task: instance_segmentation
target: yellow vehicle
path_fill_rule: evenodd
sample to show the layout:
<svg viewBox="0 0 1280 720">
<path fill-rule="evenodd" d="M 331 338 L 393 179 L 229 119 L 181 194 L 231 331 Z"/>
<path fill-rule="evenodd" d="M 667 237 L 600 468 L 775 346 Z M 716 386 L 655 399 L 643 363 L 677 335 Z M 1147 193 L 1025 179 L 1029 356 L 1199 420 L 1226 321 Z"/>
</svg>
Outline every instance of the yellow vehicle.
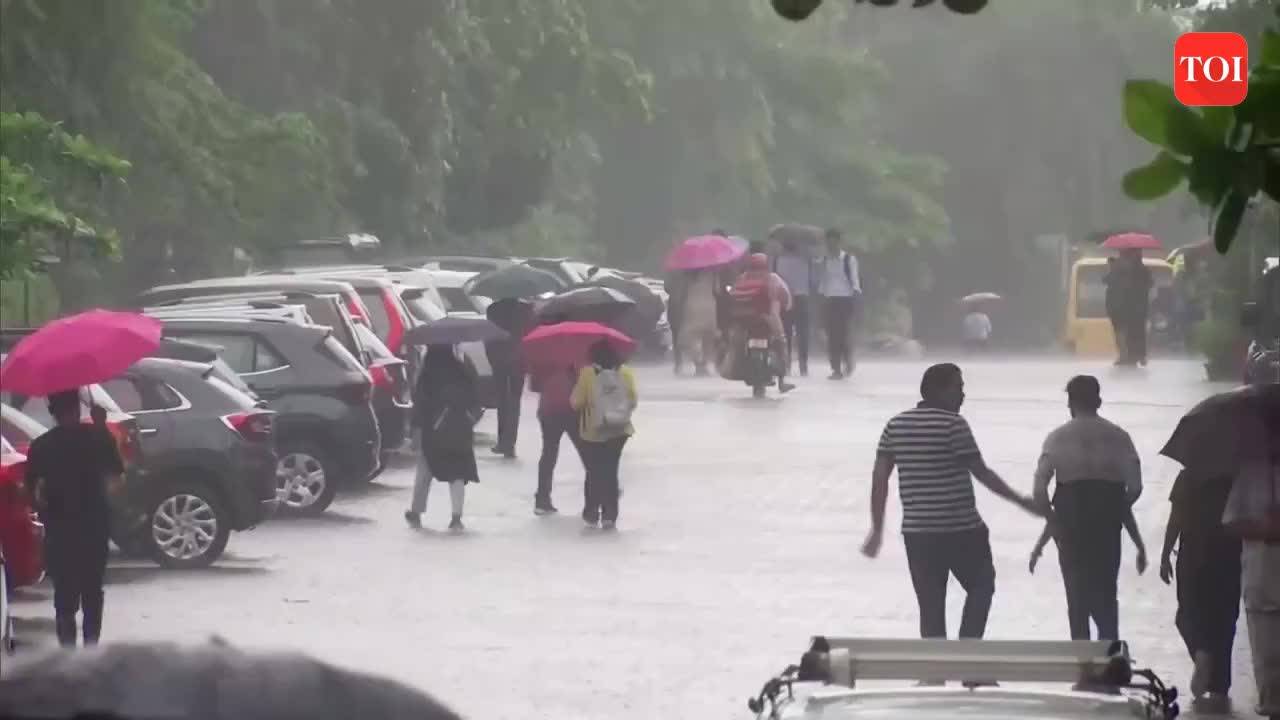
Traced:
<svg viewBox="0 0 1280 720">
<path fill-rule="evenodd" d="M 1085 257 L 1076 261 L 1070 270 L 1063 341 L 1069 351 L 1086 356 L 1114 356 L 1117 352 L 1114 332 L 1106 312 L 1106 286 L 1103 280 L 1108 271 L 1106 257 Z M 1153 299 L 1169 292 L 1173 282 L 1173 267 L 1163 259 L 1144 257 L 1144 263 L 1154 276 Z"/>
</svg>

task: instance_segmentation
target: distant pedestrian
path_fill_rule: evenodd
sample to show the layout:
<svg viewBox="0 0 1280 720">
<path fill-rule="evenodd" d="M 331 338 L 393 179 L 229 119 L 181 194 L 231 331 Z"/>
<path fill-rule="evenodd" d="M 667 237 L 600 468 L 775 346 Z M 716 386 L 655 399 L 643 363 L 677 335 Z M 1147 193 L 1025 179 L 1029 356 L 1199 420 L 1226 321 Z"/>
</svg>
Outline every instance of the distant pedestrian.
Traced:
<svg viewBox="0 0 1280 720">
<path fill-rule="evenodd" d="M 1019 495 L 986 464 L 965 419 L 959 414 L 965 395 L 961 369 L 951 363 L 928 367 L 921 381 L 922 400 L 916 407 L 894 416 L 887 424 L 880 439 L 873 476 L 871 496 L 872 528 L 862 550 L 866 556 L 876 558 L 882 545 L 885 511 L 891 474 L 897 467 L 903 516 L 902 530 L 912 582 L 919 605 L 921 638 L 946 638 L 946 594 L 949 577 L 953 574 L 967 593 L 958 636 L 965 638 L 983 637 L 994 592 L 995 575 L 988 530 L 976 507 L 972 478 L 976 479 L 998 495 L 1034 514 L 1044 515 L 1031 498 Z"/>
<path fill-rule="evenodd" d="M 668 296 L 667 303 L 667 317 L 672 339 L 672 348 L 673 370 L 678 376 L 683 370 L 683 352 L 681 343 L 685 302 L 688 295 L 690 276 L 686 271 L 673 271 L 668 273 L 664 281 L 664 290 Z"/>
<path fill-rule="evenodd" d="M 793 237 L 785 237 L 782 242 L 782 253 L 773 260 L 773 272 L 781 277 L 789 289 L 792 301 L 790 308 L 782 316 L 787 347 L 787 365 L 797 359 L 801 376 L 808 376 L 811 315 L 812 309 L 810 298 L 816 296 L 818 291 L 818 280 L 817 269 L 814 259 L 807 248 L 800 248 Z"/>
<path fill-rule="evenodd" d="M 993 329 L 992 323 L 989 316 L 979 307 L 975 305 L 970 307 L 963 321 L 963 338 L 965 347 L 971 352 L 979 352 L 988 348 Z"/>
<path fill-rule="evenodd" d="M 454 347 L 449 345 L 430 345 L 426 354 L 414 398 L 415 408 L 422 434 L 421 447 L 424 461 L 419 464 L 410 508 L 405 514 L 406 521 L 414 528 L 421 527 L 421 515 L 425 510 L 431 478 L 449 485 L 452 515 L 449 530 L 460 531 L 464 529 L 462 519 L 466 484 L 479 481 L 473 446 L 474 426 L 479 410 L 479 402 L 474 380 L 457 356 Z"/>
<path fill-rule="evenodd" d="M 855 325 L 859 316 L 859 305 L 862 294 L 857 258 L 843 248 L 843 240 L 839 230 L 832 228 L 825 233 L 826 255 L 819 263 L 818 286 L 822 298 L 824 322 L 831 368 L 831 379 L 842 379 L 852 374 L 854 366 Z"/>
<path fill-rule="evenodd" d="M 1034 500 L 1047 511 L 1052 506 L 1052 518 L 1032 555 L 1036 556 L 1050 533 L 1055 537 L 1066 594 L 1071 639 L 1088 640 L 1091 636 L 1090 619 L 1096 625 L 1098 639 L 1119 640 L 1117 582 L 1121 556 L 1121 532 L 1128 525 L 1139 549 L 1139 568 L 1145 570 L 1145 548 L 1132 517 L 1131 506 L 1142 492 L 1141 462 L 1129 434 L 1097 413 L 1102 403 L 1099 383 L 1094 377 L 1082 375 L 1070 379 L 1066 389 L 1071 420 L 1050 433 L 1045 441 L 1034 478 Z M 1049 499 L 1049 483 L 1056 482 L 1053 500 Z"/>
<path fill-rule="evenodd" d="M 1232 654 L 1241 601 L 1241 539 L 1223 528 L 1222 519 L 1232 485 L 1230 477 L 1199 477 L 1185 469 L 1176 478 L 1169 498 L 1170 506 L 1160 564 L 1160 579 L 1168 585 L 1176 574 L 1177 608 L 1175 622 L 1194 665 L 1190 687 L 1197 710 L 1227 712 L 1230 708 L 1229 694 L 1232 682 Z M 1176 547 L 1176 569 L 1171 559 Z"/>
<path fill-rule="evenodd" d="M 1120 365 L 1146 365 L 1148 361 L 1147 333 L 1151 291 L 1154 286 L 1153 274 L 1146 266 L 1140 250 L 1123 250 L 1111 275 L 1115 277 L 1117 296 L 1114 301 L 1118 304 L 1117 310 L 1124 353 Z"/>
<path fill-rule="evenodd" d="M 486 310 L 486 318 L 508 333 L 508 338 L 485 343 L 486 355 L 491 367 L 497 398 L 497 440 L 492 452 L 510 459 L 515 458 L 525 380 L 525 372 L 520 351 L 520 340 L 529 329 L 533 322 L 532 305 L 519 299 L 501 299 L 491 304 Z"/>
<path fill-rule="evenodd" d="M 1116 257 L 1107 257 L 1107 272 L 1102 279 L 1105 285 L 1105 310 L 1111 325 L 1117 353 L 1115 365 L 1122 365 L 1126 363 L 1128 358 L 1127 345 L 1127 326 L 1123 315 L 1122 300 L 1124 292 L 1122 285 L 1124 281 L 1122 274 L 1118 270 Z"/>
<path fill-rule="evenodd" d="M 110 516 L 108 495 L 120 488 L 124 468 L 113 439 L 105 427 L 105 413 L 95 406 L 92 425 L 82 424 L 80 398 L 78 390 L 70 390 L 49 396 L 49 412 L 57 424 L 30 444 L 25 476 L 46 529 L 46 566 L 54 587 L 55 628 L 59 642 L 63 647 L 75 647 L 77 640 L 77 612 L 83 612 L 83 641 L 86 646 L 98 644 L 103 622 L 104 592 L 103 588 L 108 551 Z"/>
<path fill-rule="evenodd" d="M 554 514 L 558 512 L 552 501 L 554 472 L 558 461 L 562 437 L 567 436 L 580 457 L 579 417 L 571 402 L 572 390 L 577 380 L 578 371 L 575 367 L 566 366 L 562 368 L 534 371 L 531 377 L 534 391 L 539 393 L 538 417 L 542 436 L 542 448 L 538 466 L 538 479 L 534 508 L 535 514 L 542 515 Z"/>
<path fill-rule="evenodd" d="M 718 289 L 720 271 L 715 268 L 696 271 L 691 271 L 683 304 L 679 340 L 682 347 L 682 354 L 692 360 L 697 375 L 702 376 L 708 374 L 707 363 L 715 359 L 718 336 L 718 304 L 721 293 Z"/>
<path fill-rule="evenodd" d="M 571 406 L 580 413 L 580 449 L 586 470 L 583 519 L 589 526 L 601 525 L 606 530 L 614 530 L 618 518 L 620 490 L 619 471 L 621 455 L 626 442 L 635 433 L 631 418 L 638 403 L 637 385 L 634 375 L 607 341 L 599 341 L 591 350 L 591 364 L 581 370 L 571 395 Z"/>
</svg>

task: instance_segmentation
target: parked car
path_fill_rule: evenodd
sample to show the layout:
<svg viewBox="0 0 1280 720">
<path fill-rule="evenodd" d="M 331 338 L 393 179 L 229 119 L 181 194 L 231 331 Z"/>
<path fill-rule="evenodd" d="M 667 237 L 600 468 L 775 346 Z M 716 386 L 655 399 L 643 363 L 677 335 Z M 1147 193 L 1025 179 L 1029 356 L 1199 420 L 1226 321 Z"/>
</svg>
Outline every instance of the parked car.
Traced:
<svg viewBox="0 0 1280 720">
<path fill-rule="evenodd" d="M 273 430 L 274 412 L 258 407 L 255 400 L 215 377 L 211 365 L 183 360 L 146 358 L 103 386 L 140 424 L 144 452 L 148 460 L 148 482 L 128 495 L 127 501 L 145 521 L 121 539 L 132 549 L 143 550 L 162 566 L 174 568 L 204 567 L 214 562 L 223 553 L 232 531 L 249 530 L 270 516 L 276 508 L 276 459 Z"/>
<path fill-rule="evenodd" d="M 436 270 L 468 272 L 474 274 L 502 268 L 515 263 L 512 259 L 506 258 L 475 256 L 458 256 L 420 256 L 403 259 L 396 262 L 397 265 Z"/>
<path fill-rule="evenodd" d="M 281 275 L 293 275 L 299 277 L 314 277 L 351 284 L 361 299 L 368 313 L 372 330 L 395 355 L 409 363 L 409 355 L 413 348 L 404 343 L 404 335 L 413 324 L 413 319 L 401 301 L 390 279 L 381 276 L 381 271 L 373 270 L 370 274 L 360 271 L 340 271 L 322 268 L 282 271 Z"/>
<path fill-rule="evenodd" d="M 451 314 L 461 312 L 473 312 L 483 314 L 491 302 L 488 298 L 469 294 L 465 289 L 466 283 L 478 273 L 472 272 L 445 270 L 439 270 L 430 272 L 432 281 L 445 304 L 444 310 Z"/>
<path fill-rule="evenodd" d="M 381 472 L 381 435 L 371 402 L 373 381 L 363 365 L 342 346 L 328 328 L 276 320 L 241 318 L 206 319 L 178 318 L 163 319 L 165 336 L 218 348 L 223 359 L 276 414 L 277 488 L 283 510 L 305 514 L 320 514 L 331 504 L 339 485 L 367 481 Z"/>
<path fill-rule="evenodd" d="M 412 387 L 407 363 L 393 354 L 369 328 L 359 324 L 356 329 L 363 336 L 362 341 L 369 350 L 372 358 L 368 368 L 373 384 L 372 402 L 381 432 L 383 460 L 385 462 L 390 453 L 400 448 L 407 438 L 412 414 Z"/>
<path fill-rule="evenodd" d="M 25 485 L 26 456 L 5 439 L 0 436 L 0 556 L 4 557 L 4 580 L 6 588 L 11 589 L 37 584 L 44 576 L 43 527 L 35 512 L 31 498 Z"/>
<path fill-rule="evenodd" d="M 379 238 L 368 233 L 349 233 L 341 236 L 304 240 L 275 246 L 266 261 L 268 267 L 293 267 L 370 262 L 377 259 L 382 250 Z"/>
<path fill-rule="evenodd" d="M 593 266 L 589 264 L 577 262 L 567 258 L 512 258 L 513 260 L 550 273 L 554 275 L 562 281 L 566 287 L 573 287 L 585 281 L 587 270 Z"/>
</svg>

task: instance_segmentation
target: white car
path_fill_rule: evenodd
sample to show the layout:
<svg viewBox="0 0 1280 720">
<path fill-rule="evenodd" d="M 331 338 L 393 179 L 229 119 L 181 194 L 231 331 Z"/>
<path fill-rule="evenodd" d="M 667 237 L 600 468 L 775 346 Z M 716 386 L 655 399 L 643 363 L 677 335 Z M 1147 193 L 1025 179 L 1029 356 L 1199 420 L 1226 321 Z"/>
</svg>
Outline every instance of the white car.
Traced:
<svg viewBox="0 0 1280 720">
<path fill-rule="evenodd" d="M 1150 671 L 1135 669 L 1124 643 L 1073 641 L 908 640 L 817 637 L 802 660 L 766 683 L 758 695 L 748 700 L 749 711 L 759 720 L 978 720 L 1084 720 L 1098 718 L 1172 720 L 1178 715 L 1177 690 L 1167 687 Z M 860 682 L 899 681 L 862 688 Z"/>
</svg>

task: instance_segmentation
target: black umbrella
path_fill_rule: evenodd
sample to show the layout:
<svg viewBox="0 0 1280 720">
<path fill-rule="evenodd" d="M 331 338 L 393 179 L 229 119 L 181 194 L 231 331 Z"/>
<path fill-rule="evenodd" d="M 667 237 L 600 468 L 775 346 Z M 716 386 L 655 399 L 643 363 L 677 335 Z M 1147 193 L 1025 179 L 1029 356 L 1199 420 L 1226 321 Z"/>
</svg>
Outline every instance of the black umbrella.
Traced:
<svg viewBox="0 0 1280 720">
<path fill-rule="evenodd" d="M 582 283 L 579 287 L 603 287 L 615 290 L 630 298 L 635 304 L 635 311 L 641 322 L 656 323 L 664 311 L 664 304 L 660 296 L 643 283 L 636 280 L 625 278 L 608 271 L 603 271 L 594 275 L 588 280 Z"/>
<path fill-rule="evenodd" d="M 122 644 L 78 650 L 59 650 L 9 671 L 0 683 L 0 716 L 15 718 L 52 718 L 95 717 L 184 720 L 456 720 L 460 717 L 426 694 L 396 682 L 376 676 L 344 670 L 296 653 L 246 652 L 217 642 L 185 649 L 173 644 Z"/>
<path fill-rule="evenodd" d="M 1193 407 L 1179 422 L 1173 434 L 1160 453 L 1205 477 L 1233 477 L 1245 462 L 1262 458 L 1280 442 L 1280 395 L 1280 384 L 1249 386 L 1211 396 Z"/>
<path fill-rule="evenodd" d="M 437 321 L 410 329 L 405 336 L 405 341 L 412 345 L 454 344 L 470 342 L 487 342 L 506 339 L 510 336 L 507 332 L 487 319 L 477 318 L 447 317 Z"/>
<path fill-rule="evenodd" d="M 565 285 L 555 274 L 524 264 L 516 264 L 483 273 L 474 277 L 465 284 L 464 289 L 467 293 L 493 299 L 520 298 L 528 298 L 550 293 L 555 293 L 565 289 Z"/>
<path fill-rule="evenodd" d="M 635 307 L 635 302 L 625 294 L 610 288 L 595 286 L 589 286 L 567 291 L 548 300 L 537 309 L 537 317 L 540 322 L 584 321 L 609 323 Z"/>
</svg>

